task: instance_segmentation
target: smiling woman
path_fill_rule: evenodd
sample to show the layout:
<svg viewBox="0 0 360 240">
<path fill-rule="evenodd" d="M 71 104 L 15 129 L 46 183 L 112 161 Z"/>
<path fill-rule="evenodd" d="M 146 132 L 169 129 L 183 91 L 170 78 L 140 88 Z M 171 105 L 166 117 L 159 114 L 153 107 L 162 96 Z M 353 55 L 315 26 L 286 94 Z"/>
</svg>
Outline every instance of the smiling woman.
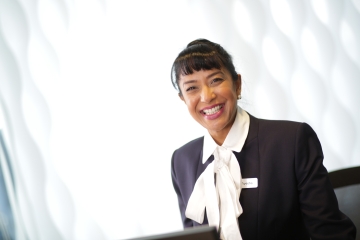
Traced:
<svg viewBox="0 0 360 240">
<path fill-rule="evenodd" d="M 316 134 L 308 124 L 289 121 L 279 121 L 258 119 L 237 106 L 237 100 L 241 98 L 241 77 L 235 70 L 231 57 L 220 45 L 204 39 L 199 39 L 192 42 L 177 56 L 172 68 L 172 83 L 179 92 L 179 96 L 186 105 L 191 116 L 207 130 L 204 136 L 196 139 L 175 150 L 172 157 L 172 181 L 177 195 L 184 228 L 207 224 L 217 227 L 221 239 L 231 240 L 246 239 L 327 239 L 355 239 L 356 230 L 352 221 L 339 210 L 336 197 L 330 183 L 326 168 L 323 165 L 323 155 L 320 143 Z"/>
<path fill-rule="evenodd" d="M 233 81 L 228 71 L 224 68 L 221 69 L 201 70 L 189 75 L 181 75 L 179 80 L 181 92 L 179 96 L 186 104 L 190 113 L 195 120 L 205 128 L 207 129 L 216 142 L 220 145 L 222 144 L 232 125 L 235 119 L 237 102 L 236 99 L 240 92 L 241 79 L 239 75 L 235 81 Z"/>
<path fill-rule="evenodd" d="M 174 63 L 172 79 L 173 84 L 179 91 L 179 97 L 184 101 L 188 108 L 189 112 L 197 122 L 207 129 L 216 142 L 221 146 L 235 119 L 236 108 L 237 104 L 236 99 L 241 94 L 241 76 L 236 73 L 234 65 L 232 63 L 231 57 L 221 46 L 203 39 L 192 41 Z M 196 54 L 192 52 L 196 47 Z"/>
</svg>

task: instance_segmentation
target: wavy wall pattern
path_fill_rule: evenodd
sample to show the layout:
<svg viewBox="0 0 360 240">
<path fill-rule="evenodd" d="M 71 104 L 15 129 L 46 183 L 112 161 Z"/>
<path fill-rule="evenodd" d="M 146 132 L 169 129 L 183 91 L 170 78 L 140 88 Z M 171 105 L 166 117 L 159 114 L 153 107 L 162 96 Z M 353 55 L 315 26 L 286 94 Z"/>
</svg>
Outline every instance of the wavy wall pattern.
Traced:
<svg viewBox="0 0 360 240">
<path fill-rule="evenodd" d="M 221 43 L 233 56 L 238 70 L 243 76 L 243 98 L 240 105 L 254 116 L 273 119 L 285 119 L 308 122 L 319 135 L 325 155 L 324 165 L 331 170 L 360 164 L 360 81 L 360 32 L 357 25 L 360 21 L 360 3 L 355 0 L 338 1 L 312 0 L 303 1 L 269 0 L 247 1 L 240 0 L 212 1 L 199 0 L 173 1 L 158 0 L 154 1 L 78 0 L 0 0 L 0 123 L 14 176 L 13 184 L 4 177 L 7 188 L 14 187 L 14 196 L 10 202 L 14 213 L 16 239 L 121 239 L 181 229 L 176 197 L 172 188 L 169 169 L 172 151 L 186 142 L 203 134 L 203 130 L 189 117 L 184 106 L 178 99 L 169 79 L 171 63 L 179 51 L 191 40 L 202 37 Z"/>
</svg>

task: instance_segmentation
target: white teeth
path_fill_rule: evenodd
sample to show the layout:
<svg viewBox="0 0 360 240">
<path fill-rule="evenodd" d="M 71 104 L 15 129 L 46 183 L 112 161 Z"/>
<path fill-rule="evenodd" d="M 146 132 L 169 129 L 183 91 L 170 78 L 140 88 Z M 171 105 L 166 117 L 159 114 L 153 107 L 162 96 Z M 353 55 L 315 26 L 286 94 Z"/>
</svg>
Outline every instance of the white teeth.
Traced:
<svg viewBox="0 0 360 240">
<path fill-rule="evenodd" d="M 203 111 L 206 115 L 210 115 L 214 114 L 219 111 L 219 110 L 223 107 L 219 105 L 215 107 L 210 109 L 203 110 Z"/>
</svg>

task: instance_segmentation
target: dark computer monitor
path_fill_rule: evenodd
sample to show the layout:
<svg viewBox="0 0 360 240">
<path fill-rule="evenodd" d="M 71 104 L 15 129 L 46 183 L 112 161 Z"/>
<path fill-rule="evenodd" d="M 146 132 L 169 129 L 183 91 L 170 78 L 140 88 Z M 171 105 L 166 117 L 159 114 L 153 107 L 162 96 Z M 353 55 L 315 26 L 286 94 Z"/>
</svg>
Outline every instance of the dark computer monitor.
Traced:
<svg viewBox="0 0 360 240">
<path fill-rule="evenodd" d="M 185 230 L 181 231 L 174 232 L 157 235 L 141 237 L 137 238 L 127 239 L 130 240 L 219 240 L 217 231 L 215 227 L 203 226 L 198 226 L 200 227 L 186 228 Z"/>
</svg>

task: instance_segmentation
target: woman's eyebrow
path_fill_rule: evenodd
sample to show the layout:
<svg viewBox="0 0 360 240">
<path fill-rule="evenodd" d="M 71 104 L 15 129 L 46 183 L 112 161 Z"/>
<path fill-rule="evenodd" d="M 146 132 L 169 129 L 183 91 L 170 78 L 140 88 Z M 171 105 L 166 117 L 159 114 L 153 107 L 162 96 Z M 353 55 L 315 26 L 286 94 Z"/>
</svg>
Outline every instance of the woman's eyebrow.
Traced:
<svg viewBox="0 0 360 240">
<path fill-rule="evenodd" d="M 220 69 L 219 71 L 214 72 L 210 74 L 207 76 L 205 77 L 208 79 L 214 76 L 214 75 L 221 74 L 223 75 L 223 73 Z M 183 82 L 183 84 L 181 85 L 185 86 L 183 85 L 194 83 L 198 81 L 196 80 L 190 80 Z"/>
<path fill-rule="evenodd" d="M 223 73 L 220 69 L 219 71 L 217 71 L 208 75 L 206 78 L 210 78 L 214 76 L 214 75 L 221 74 L 223 75 Z"/>
<path fill-rule="evenodd" d="M 184 82 L 183 83 L 183 87 L 185 84 L 189 84 L 197 82 L 197 80 L 189 80 Z"/>
</svg>

